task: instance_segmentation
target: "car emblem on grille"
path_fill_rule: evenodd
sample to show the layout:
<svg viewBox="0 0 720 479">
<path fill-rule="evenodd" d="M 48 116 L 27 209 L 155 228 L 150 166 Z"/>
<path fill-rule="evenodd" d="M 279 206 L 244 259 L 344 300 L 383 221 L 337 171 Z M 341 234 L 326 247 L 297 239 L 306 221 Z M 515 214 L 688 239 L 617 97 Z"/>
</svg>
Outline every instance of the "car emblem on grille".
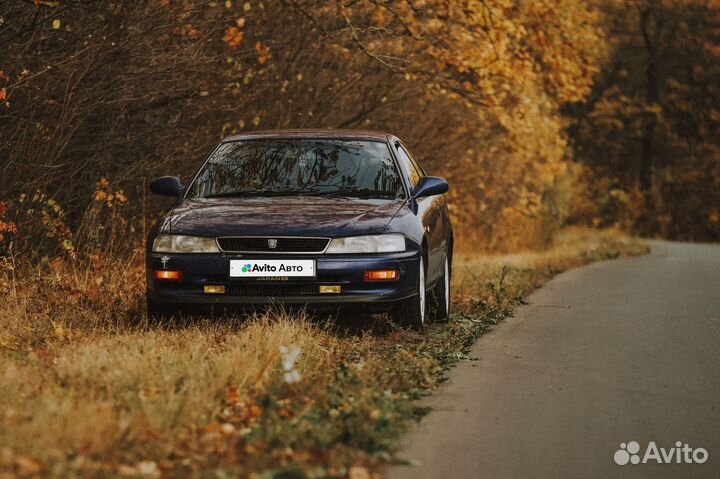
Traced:
<svg viewBox="0 0 720 479">
<path fill-rule="evenodd" d="M 277 246 L 277 239 L 268 239 L 267 243 L 269 248 L 271 249 L 275 249 Z"/>
</svg>

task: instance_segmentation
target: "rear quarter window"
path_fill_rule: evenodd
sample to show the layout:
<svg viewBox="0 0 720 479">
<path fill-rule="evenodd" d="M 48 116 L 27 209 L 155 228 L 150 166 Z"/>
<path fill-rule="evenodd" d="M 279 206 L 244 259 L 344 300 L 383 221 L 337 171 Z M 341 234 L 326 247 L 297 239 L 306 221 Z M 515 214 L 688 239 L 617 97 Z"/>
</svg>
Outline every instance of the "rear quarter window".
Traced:
<svg viewBox="0 0 720 479">
<path fill-rule="evenodd" d="M 419 183 L 423 175 L 419 167 L 402 145 L 399 143 L 395 143 L 395 147 L 399 161 L 403 168 L 407 173 L 412 187 L 416 187 Z"/>
</svg>

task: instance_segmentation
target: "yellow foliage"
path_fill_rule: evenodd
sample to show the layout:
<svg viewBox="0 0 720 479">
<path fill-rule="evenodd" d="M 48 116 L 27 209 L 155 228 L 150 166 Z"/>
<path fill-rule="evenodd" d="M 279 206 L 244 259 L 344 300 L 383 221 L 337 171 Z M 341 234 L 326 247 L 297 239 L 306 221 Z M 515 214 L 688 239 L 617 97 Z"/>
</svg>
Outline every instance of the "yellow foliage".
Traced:
<svg viewBox="0 0 720 479">
<path fill-rule="evenodd" d="M 569 0 L 542 0 L 520 3 L 508 0 L 472 0 L 462 1 L 426 0 L 422 6 L 400 1 L 387 2 L 384 6 L 373 2 L 364 2 L 342 11 L 351 26 L 369 21 L 380 31 L 396 28 L 397 35 L 363 38 L 359 29 L 353 30 L 353 38 L 362 44 L 366 53 L 386 63 L 393 57 L 404 58 L 405 80 L 426 82 L 429 97 L 447 95 L 452 101 L 468 101 L 477 114 L 477 125 L 468 125 L 468 129 L 494 125 L 499 134 L 490 139 L 491 152 L 482 147 L 468 153 L 467 157 L 447 166 L 443 174 L 452 181 L 451 202 L 462 203 L 462 208 L 452 208 L 463 242 L 491 249 L 511 250 L 516 247 L 543 247 L 568 213 L 573 172 L 567 167 L 568 149 L 564 120 L 558 109 L 564 104 L 584 100 L 590 93 L 595 76 L 608 53 L 605 47 L 603 17 L 591 4 Z"/>
</svg>

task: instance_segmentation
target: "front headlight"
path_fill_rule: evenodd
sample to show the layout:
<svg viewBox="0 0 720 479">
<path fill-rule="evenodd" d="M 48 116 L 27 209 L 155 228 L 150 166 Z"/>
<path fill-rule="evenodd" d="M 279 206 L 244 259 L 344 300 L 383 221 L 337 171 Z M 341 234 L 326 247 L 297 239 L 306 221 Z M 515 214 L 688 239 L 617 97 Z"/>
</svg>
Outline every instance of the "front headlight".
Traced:
<svg viewBox="0 0 720 479">
<path fill-rule="evenodd" d="M 405 237 L 400 234 L 386 234 L 384 235 L 375 235 L 338 238 L 332 240 L 327 248 L 326 253 L 331 254 L 354 253 L 373 253 L 402 252 L 406 250 Z"/>
<path fill-rule="evenodd" d="M 153 243 L 152 251 L 156 253 L 212 253 L 219 252 L 215 239 L 210 238 L 180 235 L 161 235 L 156 237 Z"/>
</svg>

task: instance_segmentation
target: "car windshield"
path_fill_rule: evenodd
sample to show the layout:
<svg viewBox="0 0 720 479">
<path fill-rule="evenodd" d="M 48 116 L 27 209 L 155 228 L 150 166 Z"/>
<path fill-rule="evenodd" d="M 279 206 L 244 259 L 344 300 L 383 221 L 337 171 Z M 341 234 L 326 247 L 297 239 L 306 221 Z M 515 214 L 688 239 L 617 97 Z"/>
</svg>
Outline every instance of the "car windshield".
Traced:
<svg viewBox="0 0 720 479">
<path fill-rule="evenodd" d="M 188 198 L 201 198 L 259 196 L 338 196 L 393 199 L 405 197 L 400 175 L 386 143 L 373 141 L 314 139 L 273 139 L 228 142 L 220 145 L 206 163 L 189 189 Z"/>
</svg>

